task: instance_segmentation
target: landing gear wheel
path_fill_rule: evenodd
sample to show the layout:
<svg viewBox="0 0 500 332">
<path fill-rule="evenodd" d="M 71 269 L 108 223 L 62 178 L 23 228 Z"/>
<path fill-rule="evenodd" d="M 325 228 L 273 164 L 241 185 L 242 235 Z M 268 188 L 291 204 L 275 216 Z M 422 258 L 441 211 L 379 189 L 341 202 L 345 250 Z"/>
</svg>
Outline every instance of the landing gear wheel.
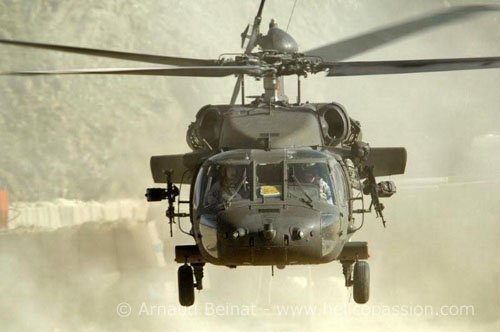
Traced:
<svg viewBox="0 0 500 332">
<path fill-rule="evenodd" d="M 369 289 L 370 277 L 369 264 L 364 261 L 359 261 L 354 265 L 353 284 L 353 293 L 354 301 L 359 304 L 363 304 L 368 302 L 369 296 Z"/>
<path fill-rule="evenodd" d="M 191 266 L 187 265 L 179 266 L 178 273 L 178 289 L 179 301 L 182 306 L 190 306 L 194 304 L 194 285 L 193 270 Z"/>
</svg>

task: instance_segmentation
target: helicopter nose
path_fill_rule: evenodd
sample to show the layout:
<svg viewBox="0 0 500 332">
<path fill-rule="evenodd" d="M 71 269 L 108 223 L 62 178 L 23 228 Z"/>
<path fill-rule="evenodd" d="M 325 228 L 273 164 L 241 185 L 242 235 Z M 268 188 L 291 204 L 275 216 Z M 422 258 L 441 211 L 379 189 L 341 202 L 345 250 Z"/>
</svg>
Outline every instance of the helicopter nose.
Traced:
<svg viewBox="0 0 500 332">
<path fill-rule="evenodd" d="M 263 265 L 296 264 L 303 262 L 323 262 L 326 256 L 336 245 L 338 222 L 335 212 L 330 212 L 325 220 L 325 213 L 311 209 L 292 207 L 276 209 L 272 208 L 250 209 L 244 209 L 226 210 L 219 215 L 217 226 L 218 240 L 217 244 L 219 259 L 230 264 L 242 265 L 247 264 Z M 325 235 L 329 237 L 327 241 L 323 240 Z"/>
<path fill-rule="evenodd" d="M 272 224 L 264 224 L 264 228 L 262 232 L 263 236 L 265 240 L 269 241 L 273 240 L 276 235 L 276 230 L 274 230 Z"/>
</svg>

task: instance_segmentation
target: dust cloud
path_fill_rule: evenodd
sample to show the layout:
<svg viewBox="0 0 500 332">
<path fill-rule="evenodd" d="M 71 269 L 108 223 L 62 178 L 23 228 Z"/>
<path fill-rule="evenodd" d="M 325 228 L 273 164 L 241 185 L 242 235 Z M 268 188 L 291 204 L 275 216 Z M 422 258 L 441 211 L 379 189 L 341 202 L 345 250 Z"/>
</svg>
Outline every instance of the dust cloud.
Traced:
<svg viewBox="0 0 500 332">
<path fill-rule="evenodd" d="M 207 265 L 204 291 L 197 293 L 196 312 L 183 312 L 177 307 L 176 266 L 173 262 L 173 245 L 192 241 L 177 231 L 175 239 L 170 239 L 164 224 L 158 224 L 165 243 L 166 267 L 155 266 L 144 223 L 89 225 L 83 230 L 70 228 L 53 232 L 22 230 L 0 234 L 0 330 L 82 331 L 263 330 L 326 330 L 348 331 L 357 329 L 398 331 L 409 327 L 421 331 L 495 331 L 500 328 L 499 241 L 500 228 L 499 142 L 500 70 L 344 78 L 311 77 L 303 81 L 303 101 L 340 101 L 363 126 L 364 138 L 373 146 L 405 146 L 408 151 L 407 173 L 393 181 L 447 176 L 448 184 L 419 186 L 402 185 L 395 197 L 385 201 L 387 230 L 376 217 L 368 215 L 365 226 L 353 239 L 370 241 L 371 297 L 366 314 L 360 314 L 343 284 L 340 264 L 288 267 L 271 277 L 270 268 L 248 267 L 231 270 Z M 82 199 L 139 198 L 151 183 L 147 161 L 151 155 L 186 152 L 185 130 L 201 106 L 228 102 L 234 79 L 71 76 L 48 78 L 1 78 L 0 83 L 0 187 L 7 187 L 14 201 L 48 200 L 62 197 Z M 258 1 L 88 1 L 80 3 L 28 0 L 0 2 L 0 37 L 186 57 L 214 58 L 224 52 L 239 52 L 240 32 L 253 19 Z M 289 31 L 304 50 L 436 10 L 470 2 L 462 1 L 298 1 Z M 500 56 L 500 13 L 486 13 L 417 34 L 352 58 L 359 60 Z M 0 70 L 130 66 L 134 63 L 0 46 Z M 374 314 L 378 309 L 396 306 L 419 308 L 430 305 L 436 313 L 441 306 L 474 306 L 474 315 L 422 315 L 418 309 L 411 314 Z M 269 0 L 264 10 L 263 27 L 273 18 L 285 27 L 294 1 Z M 115 248 L 99 248 L 92 252 L 93 239 L 123 232 L 138 235 Z M 351 308 L 351 313 L 277 313 L 276 305 L 331 309 L 335 306 Z M 119 317 L 116 306 L 125 301 L 133 309 L 129 317 Z M 260 93 L 262 83 L 247 80 L 248 95 Z M 286 87 L 290 100 L 295 100 L 295 79 L 287 78 Z M 223 305 L 222 314 L 213 314 L 211 305 Z M 245 316 L 244 308 L 255 306 L 255 311 Z M 131 259 L 129 252 L 139 252 L 140 256 Z M 236 307 L 231 315 L 225 308 Z"/>
</svg>

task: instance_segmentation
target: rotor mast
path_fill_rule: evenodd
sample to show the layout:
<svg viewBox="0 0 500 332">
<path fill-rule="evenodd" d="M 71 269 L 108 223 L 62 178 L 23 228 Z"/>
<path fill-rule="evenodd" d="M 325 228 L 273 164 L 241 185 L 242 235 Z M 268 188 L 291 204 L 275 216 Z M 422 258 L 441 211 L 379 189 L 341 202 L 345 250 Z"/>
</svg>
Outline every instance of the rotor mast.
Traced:
<svg viewBox="0 0 500 332">
<path fill-rule="evenodd" d="M 288 97 L 284 93 L 284 77 L 282 76 L 277 77 L 273 75 L 274 76 L 265 76 L 263 80 L 264 93 L 263 97 L 265 103 L 271 103 L 279 101 L 288 101 Z"/>
<path fill-rule="evenodd" d="M 277 95 L 278 86 L 277 79 L 274 75 L 269 77 L 264 77 L 263 81 L 264 91 L 264 102 L 269 104 L 274 102 L 277 101 Z"/>
</svg>

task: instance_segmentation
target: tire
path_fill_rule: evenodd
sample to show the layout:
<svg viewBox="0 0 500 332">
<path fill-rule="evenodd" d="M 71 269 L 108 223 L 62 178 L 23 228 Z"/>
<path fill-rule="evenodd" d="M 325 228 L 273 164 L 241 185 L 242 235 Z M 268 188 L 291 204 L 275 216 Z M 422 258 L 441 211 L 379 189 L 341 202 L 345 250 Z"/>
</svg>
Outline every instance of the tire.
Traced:
<svg viewBox="0 0 500 332">
<path fill-rule="evenodd" d="M 354 301 L 359 304 L 363 304 L 369 301 L 369 291 L 370 277 L 369 264 L 364 261 L 360 261 L 355 264 L 354 268 L 353 283 L 353 293 Z"/>
<path fill-rule="evenodd" d="M 190 306 L 194 304 L 194 283 L 193 270 L 191 266 L 187 265 L 179 266 L 178 273 L 178 289 L 179 301 L 182 306 Z"/>
</svg>

